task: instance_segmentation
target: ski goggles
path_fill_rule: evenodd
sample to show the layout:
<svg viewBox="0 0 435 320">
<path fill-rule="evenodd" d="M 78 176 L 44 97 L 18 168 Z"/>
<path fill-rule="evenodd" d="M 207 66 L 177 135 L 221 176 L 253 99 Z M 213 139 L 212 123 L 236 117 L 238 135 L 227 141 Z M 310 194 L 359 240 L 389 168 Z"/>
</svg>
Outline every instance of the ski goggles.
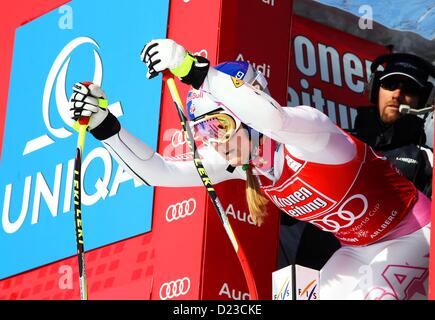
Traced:
<svg viewBox="0 0 435 320">
<path fill-rule="evenodd" d="M 236 131 L 240 128 L 241 124 L 240 120 L 239 120 L 223 110 L 215 113 L 207 114 L 191 123 L 195 136 L 200 137 L 205 144 L 216 143 L 225 143 L 229 141 Z"/>
</svg>

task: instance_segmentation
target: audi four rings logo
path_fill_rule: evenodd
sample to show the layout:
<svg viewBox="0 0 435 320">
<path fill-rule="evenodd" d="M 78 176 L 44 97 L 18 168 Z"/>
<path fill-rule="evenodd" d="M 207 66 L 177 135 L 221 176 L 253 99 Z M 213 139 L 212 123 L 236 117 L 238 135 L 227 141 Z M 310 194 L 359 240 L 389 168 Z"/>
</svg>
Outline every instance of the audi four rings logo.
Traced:
<svg viewBox="0 0 435 320">
<path fill-rule="evenodd" d="M 166 221 L 171 222 L 179 219 L 184 218 L 193 214 L 196 208 L 196 200 L 193 198 L 191 198 L 187 200 L 183 200 L 183 201 L 169 206 L 166 211 Z"/>
<path fill-rule="evenodd" d="M 165 300 L 170 299 L 184 295 L 185 295 L 189 292 L 190 286 L 190 280 L 187 276 L 183 278 L 172 281 L 167 282 L 162 284 L 162 285 L 159 292 L 160 298 L 161 300 Z"/>
</svg>

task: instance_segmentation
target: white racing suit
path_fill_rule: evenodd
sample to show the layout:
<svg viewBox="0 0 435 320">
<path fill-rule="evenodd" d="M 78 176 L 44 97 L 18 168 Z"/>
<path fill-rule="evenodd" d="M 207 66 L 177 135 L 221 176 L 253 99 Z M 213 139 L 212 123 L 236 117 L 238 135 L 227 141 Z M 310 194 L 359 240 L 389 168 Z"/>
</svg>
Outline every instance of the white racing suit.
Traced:
<svg viewBox="0 0 435 320">
<path fill-rule="evenodd" d="M 430 201 L 402 180 L 399 181 L 405 186 L 406 199 L 394 220 L 381 210 L 383 202 L 392 203 L 400 202 L 401 191 L 386 194 L 379 191 L 374 178 L 368 183 L 363 182 L 369 175 L 363 176 L 359 174 L 362 167 L 370 173 L 371 168 L 360 155 L 360 151 L 371 156 L 376 163 L 385 161 L 373 155 L 371 149 L 358 143 L 329 120 L 325 115 L 313 108 L 305 106 L 291 107 L 281 107 L 272 98 L 246 84 L 236 87 L 227 75 L 210 68 L 201 90 L 211 95 L 244 123 L 276 141 L 278 146 L 275 150 L 272 169 L 267 172 L 260 171 L 267 179 L 261 178 L 279 192 L 286 193 L 280 201 L 275 194 L 270 199 L 283 210 L 299 219 L 311 222 L 324 229 L 338 234 L 343 246 L 330 259 L 321 271 L 320 299 L 421 299 L 427 297 L 430 226 Z M 172 161 L 155 152 L 121 127 L 120 131 L 102 142 L 116 160 L 137 179 L 151 186 L 181 187 L 186 186 L 201 186 L 202 182 L 192 161 Z M 214 184 L 231 179 L 246 179 L 245 173 L 239 168 L 232 172 L 226 170 L 228 163 L 212 148 L 202 147 L 200 151 L 205 169 Z M 319 185 L 320 190 L 306 186 L 317 186 L 315 180 L 323 180 L 322 172 L 339 172 L 347 169 L 351 165 L 356 168 L 349 185 L 341 188 L 341 178 L 333 183 Z M 311 204 L 301 205 L 304 199 L 312 196 L 314 190 L 318 192 L 317 207 L 311 203 L 314 211 L 306 215 L 300 213 Z M 384 215 L 389 220 L 373 232 L 369 227 L 370 216 Z M 365 206 L 356 213 L 342 206 L 359 196 Z M 300 168 L 319 167 L 316 173 L 303 177 Z M 379 204 L 376 210 L 367 210 L 375 200 Z M 333 214 L 340 217 L 332 221 L 332 213 L 341 204 L 340 211 Z M 300 185 L 289 194 L 288 189 L 296 185 L 295 180 Z M 365 189 L 376 190 L 370 195 L 364 195 Z M 389 177 L 397 180 L 396 174 L 388 171 Z M 349 190 L 358 191 L 358 195 L 350 196 Z M 373 241 L 367 238 L 369 233 L 374 234 Z M 356 239 L 354 245 L 345 239 Z M 346 181 L 346 174 L 341 174 L 342 180 Z M 284 174 L 290 177 L 283 182 Z M 376 199 L 380 194 L 384 199 Z M 351 229 L 359 224 L 357 230 Z M 295 167 L 295 161 L 301 165 Z"/>
</svg>

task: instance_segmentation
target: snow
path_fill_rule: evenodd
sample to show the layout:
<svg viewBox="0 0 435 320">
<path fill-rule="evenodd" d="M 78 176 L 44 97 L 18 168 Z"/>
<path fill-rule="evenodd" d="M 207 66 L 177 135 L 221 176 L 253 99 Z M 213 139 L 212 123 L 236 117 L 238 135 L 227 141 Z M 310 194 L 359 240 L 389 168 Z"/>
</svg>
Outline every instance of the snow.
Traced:
<svg viewBox="0 0 435 320">
<path fill-rule="evenodd" d="M 314 0 L 320 3 L 338 8 L 351 13 L 357 16 L 361 16 L 367 12 L 363 7 L 368 5 L 372 8 L 373 20 L 383 25 L 388 28 L 403 31 L 408 31 L 416 33 L 429 40 L 435 39 L 435 0 L 384 0 L 380 1 L 370 0 Z"/>
</svg>

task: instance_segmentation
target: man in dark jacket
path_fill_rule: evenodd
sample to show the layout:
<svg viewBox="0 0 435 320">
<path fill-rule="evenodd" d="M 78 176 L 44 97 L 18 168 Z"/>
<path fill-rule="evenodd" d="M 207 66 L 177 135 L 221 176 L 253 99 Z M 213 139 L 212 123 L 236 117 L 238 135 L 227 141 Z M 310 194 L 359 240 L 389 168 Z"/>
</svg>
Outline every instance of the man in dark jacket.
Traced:
<svg viewBox="0 0 435 320">
<path fill-rule="evenodd" d="M 430 198 L 431 196 L 433 155 L 431 150 L 426 144 L 426 137 L 424 127 L 425 117 L 433 108 L 433 85 L 427 81 L 430 75 L 435 76 L 435 67 L 428 62 L 416 56 L 409 54 L 391 54 L 377 58 L 372 65 L 372 76 L 368 88 L 369 99 L 375 106 L 358 108 L 353 134 L 361 140 L 370 145 L 373 149 L 382 153 L 398 168 L 401 173 L 414 183 L 416 187 Z M 385 71 L 377 71 L 377 66 L 385 65 Z"/>
<path fill-rule="evenodd" d="M 432 150 L 426 146 L 426 137 L 424 128 L 425 116 L 433 109 L 434 97 L 433 85 L 428 80 L 429 75 L 435 77 L 435 67 L 428 62 L 416 56 L 408 54 L 392 54 L 379 57 L 372 63 L 372 76 L 367 87 L 370 101 L 374 104 L 370 107 L 361 107 L 357 109 L 357 116 L 355 120 L 354 129 L 351 133 L 387 157 L 401 173 L 414 183 L 417 188 L 430 198 L 432 191 L 432 167 L 433 157 Z M 296 263 L 319 270 L 340 245 L 337 241 L 328 235 L 308 224 L 304 228 L 299 240 L 297 254 L 295 258 Z M 316 251 L 311 250 L 313 243 L 322 244 L 319 248 L 316 244 Z M 385 67 L 384 71 L 376 71 L 381 64 Z M 421 116 L 413 115 L 420 112 Z"/>
</svg>

